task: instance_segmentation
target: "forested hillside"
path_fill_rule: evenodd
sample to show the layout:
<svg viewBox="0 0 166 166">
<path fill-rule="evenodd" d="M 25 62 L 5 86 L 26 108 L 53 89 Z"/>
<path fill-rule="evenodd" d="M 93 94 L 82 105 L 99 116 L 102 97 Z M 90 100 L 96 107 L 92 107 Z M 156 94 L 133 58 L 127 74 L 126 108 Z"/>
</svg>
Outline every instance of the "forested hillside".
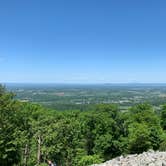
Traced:
<svg viewBox="0 0 166 166">
<path fill-rule="evenodd" d="M 97 105 L 93 110 L 85 111 L 80 111 L 76 110 L 70 111 L 58 111 L 47 109 L 39 105 L 21 102 L 14 99 L 14 94 L 7 92 L 3 86 L 0 86 L 0 165 L 3 166 L 27 166 L 38 165 L 42 166 L 46 165 L 48 159 L 56 162 L 58 166 L 87 166 L 94 163 L 100 163 L 122 154 L 126 154 L 141 153 L 150 149 L 158 150 L 159 149 L 162 151 L 166 150 L 166 105 L 162 107 L 161 111 L 155 111 L 152 106 L 146 103 L 136 105 L 125 111 L 121 111 L 117 105 L 109 104 L 103 104 Z"/>
</svg>

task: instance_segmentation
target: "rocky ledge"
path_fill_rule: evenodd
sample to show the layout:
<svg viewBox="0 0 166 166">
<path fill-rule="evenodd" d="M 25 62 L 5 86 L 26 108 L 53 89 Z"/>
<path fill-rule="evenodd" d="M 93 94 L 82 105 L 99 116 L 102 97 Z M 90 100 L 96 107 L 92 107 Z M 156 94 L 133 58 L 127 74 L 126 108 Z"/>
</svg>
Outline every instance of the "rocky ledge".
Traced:
<svg viewBox="0 0 166 166">
<path fill-rule="evenodd" d="M 106 162 L 102 164 L 96 164 L 91 166 L 166 166 L 166 152 L 161 152 L 157 151 L 155 152 L 152 150 L 150 150 L 150 151 L 142 153 L 142 154 L 127 155 L 126 157 L 122 156 L 116 158 Z"/>
</svg>

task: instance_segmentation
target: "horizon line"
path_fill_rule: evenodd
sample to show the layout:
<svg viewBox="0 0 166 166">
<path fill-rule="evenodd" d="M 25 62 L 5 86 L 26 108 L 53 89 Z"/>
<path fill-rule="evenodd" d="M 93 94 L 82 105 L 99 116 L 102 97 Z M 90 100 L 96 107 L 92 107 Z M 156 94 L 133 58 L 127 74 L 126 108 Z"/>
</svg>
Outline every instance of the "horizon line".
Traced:
<svg viewBox="0 0 166 166">
<path fill-rule="evenodd" d="M 106 83 L 102 82 L 104 83 L 100 82 L 87 82 L 89 83 L 81 82 L 0 82 L 0 84 L 97 84 L 101 85 L 106 84 L 166 84 L 166 82 L 104 82 Z"/>
</svg>

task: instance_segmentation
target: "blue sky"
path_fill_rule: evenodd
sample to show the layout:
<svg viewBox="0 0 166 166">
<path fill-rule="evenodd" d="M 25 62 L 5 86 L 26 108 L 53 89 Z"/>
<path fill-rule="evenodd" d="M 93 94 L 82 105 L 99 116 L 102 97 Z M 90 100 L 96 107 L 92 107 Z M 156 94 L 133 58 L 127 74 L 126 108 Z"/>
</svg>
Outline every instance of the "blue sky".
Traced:
<svg viewBox="0 0 166 166">
<path fill-rule="evenodd" d="M 133 82 L 156 83 L 166 83 L 166 0 L 47 0 L 29 0 L 25 1 L 21 0 L 6 0 L 0 2 L 0 82 L 33 82 L 37 83 L 41 82 L 60 83 L 124 83 Z"/>
</svg>

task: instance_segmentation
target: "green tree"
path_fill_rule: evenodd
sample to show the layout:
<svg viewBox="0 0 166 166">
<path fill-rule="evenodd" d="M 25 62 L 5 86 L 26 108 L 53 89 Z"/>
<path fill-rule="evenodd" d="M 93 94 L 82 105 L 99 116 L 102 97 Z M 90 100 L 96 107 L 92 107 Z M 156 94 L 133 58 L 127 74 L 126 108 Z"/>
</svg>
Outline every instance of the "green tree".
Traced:
<svg viewBox="0 0 166 166">
<path fill-rule="evenodd" d="M 142 153 L 143 151 L 147 151 L 149 149 L 153 147 L 151 147 L 150 136 L 150 132 L 147 125 L 146 124 L 134 123 L 129 126 L 129 137 L 128 135 L 129 143 L 129 152 L 132 153 Z"/>
<path fill-rule="evenodd" d="M 76 166 L 89 166 L 93 164 L 98 164 L 103 162 L 103 160 L 99 157 L 101 156 L 95 155 L 88 155 L 90 156 L 86 155 L 88 156 L 84 156 L 78 161 L 78 165 Z"/>
<path fill-rule="evenodd" d="M 159 117 L 153 109 L 151 105 L 144 103 L 146 104 L 139 104 L 131 108 L 129 113 L 128 116 L 129 117 L 127 121 L 126 119 L 126 123 L 128 127 L 129 139 L 129 152 L 132 153 L 140 153 L 147 150 L 151 148 L 155 150 L 157 150 L 158 149 L 162 139 L 161 138 L 163 133 L 162 129 L 160 125 L 160 119 Z"/>
<path fill-rule="evenodd" d="M 164 130 L 166 130 L 166 105 L 164 105 L 161 112 L 161 125 Z"/>
<path fill-rule="evenodd" d="M 6 92 L 5 88 L 2 86 L 0 86 L 0 165 L 7 166 L 9 165 L 13 165 L 19 163 L 20 159 L 20 148 L 15 140 L 15 135 L 17 128 L 18 121 L 16 117 L 17 117 L 17 113 L 19 110 L 19 104 L 17 101 L 13 100 L 14 95 L 11 93 Z"/>
</svg>

